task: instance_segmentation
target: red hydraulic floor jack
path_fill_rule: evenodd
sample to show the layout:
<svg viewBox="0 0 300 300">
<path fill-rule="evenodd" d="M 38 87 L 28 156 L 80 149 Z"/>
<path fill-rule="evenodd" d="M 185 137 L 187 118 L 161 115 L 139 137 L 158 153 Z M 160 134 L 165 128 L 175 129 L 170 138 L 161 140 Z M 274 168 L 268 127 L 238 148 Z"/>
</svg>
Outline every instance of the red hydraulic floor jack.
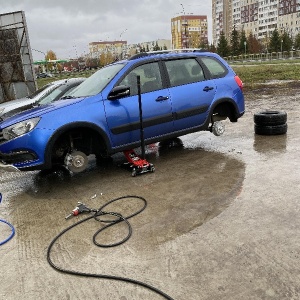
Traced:
<svg viewBox="0 0 300 300">
<path fill-rule="evenodd" d="M 128 165 L 132 172 L 132 175 L 133 177 L 137 175 L 149 172 L 154 172 L 155 170 L 154 166 L 153 164 L 148 162 L 145 158 L 141 157 L 140 158 L 133 149 L 129 150 L 123 151 L 124 154 L 128 162 L 124 164 Z"/>
<path fill-rule="evenodd" d="M 145 158 L 145 147 L 144 136 L 143 119 L 142 110 L 141 91 L 140 76 L 137 76 L 138 97 L 139 109 L 140 127 L 140 131 L 141 149 L 142 153 L 141 157 L 136 154 L 136 152 L 132 149 L 123 151 L 124 154 L 128 162 L 124 164 L 132 171 L 132 176 L 134 176 L 145 173 L 149 172 L 153 172 L 156 170 L 155 169 L 153 164 L 148 162 Z"/>
</svg>

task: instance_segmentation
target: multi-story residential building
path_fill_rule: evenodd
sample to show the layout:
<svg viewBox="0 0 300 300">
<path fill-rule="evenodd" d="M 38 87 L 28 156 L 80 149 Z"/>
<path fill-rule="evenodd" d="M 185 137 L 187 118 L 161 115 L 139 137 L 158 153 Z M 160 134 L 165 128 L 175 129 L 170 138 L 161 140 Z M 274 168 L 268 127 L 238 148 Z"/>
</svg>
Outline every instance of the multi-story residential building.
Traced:
<svg viewBox="0 0 300 300">
<path fill-rule="evenodd" d="M 227 37 L 226 33 L 231 31 L 230 30 L 231 26 L 232 28 L 231 22 L 232 18 L 230 13 L 228 12 L 231 12 L 231 0 L 212 0 L 212 5 L 213 33 L 213 44 L 215 44 L 216 45 L 219 40 L 221 32 L 225 32 L 224 33 Z M 230 7 L 229 9 L 229 5 L 230 3 Z"/>
<path fill-rule="evenodd" d="M 279 0 L 278 9 L 278 28 L 279 32 L 285 31 L 289 32 L 292 37 L 295 37 L 299 32 L 300 34 L 300 0 Z"/>
<path fill-rule="evenodd" d="M 172 47 L 172 48 L 176 49 L 193 48 L 199 48 L 203 44 L 208 45 L 208 24 L 206 15 L 182 15 L 172 18 L 171 21 Z"/>
<path fill-rule="evenodd" d="M 234 27 L 239 31 L 244 30 L 247 36 L 251 32 L 258 39 L 264 43 L 268 40 L 275 28 L 281 33 L 285 31 L 293 38 L 300 32 L 300 0 L 212 0 L 213 37 L 213 43 L 217 45 L 222 30 L 228 40 Z"/>
<path fill-rule="evenodd" d="M 93 42 L 89 43 L 89 52 L 91 57 L 94 58 L 98 58 L 101 54 L 105 54 L 109 53 L 114 57 L 119 57 L 127 47 L 127 41 L 101 41 L 97 42 Z"/>
<path fill-rule="evenodd" d="M 127 44 L 127 41 L 107 41 L 93 42 L 89 43 L 89 56 L 92 58 L 99 58 L 104 55 L 109 56 L 111 61 L 115 59 L 125 58 L 126 57 L 131 56 L 142 51 L 153 51 L 157 46 L 161 49 L 171 49 L 171 41 L 166 39 L 158 39 L 158 40 L 146 42 L 142 42 L 138 44 Z"/>
</svg>

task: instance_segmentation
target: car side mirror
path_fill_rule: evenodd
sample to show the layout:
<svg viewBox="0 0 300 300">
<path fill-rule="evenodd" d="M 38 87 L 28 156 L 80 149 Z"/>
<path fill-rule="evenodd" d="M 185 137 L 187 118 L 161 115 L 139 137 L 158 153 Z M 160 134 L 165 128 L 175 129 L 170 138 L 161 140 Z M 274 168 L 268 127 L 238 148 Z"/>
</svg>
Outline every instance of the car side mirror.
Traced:
<svg viewBox="0 0 300 300">
<path fill-rule="evenodd" d="M 130 95 L 130 87 L 128 86 L 123 85 L 121 86 L 117 86 L 113 88 L 110 92 L 108 96 L 108 100 L 116 100 Z"/>
</svg>

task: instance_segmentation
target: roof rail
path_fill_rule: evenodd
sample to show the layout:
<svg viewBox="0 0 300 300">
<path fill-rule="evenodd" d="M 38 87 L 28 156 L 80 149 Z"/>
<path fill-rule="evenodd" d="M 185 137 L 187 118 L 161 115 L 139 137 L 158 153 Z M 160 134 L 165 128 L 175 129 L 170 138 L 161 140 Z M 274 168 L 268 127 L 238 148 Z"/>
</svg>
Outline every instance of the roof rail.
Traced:
<svg viewBox="0 0 300 300">
<path fill-rule="evenodd" d="M 166 53 L 179 53 L 184 52 L 182 53 L 187 52 L 207 52 L 207 50 L 200 48 L 185 48 L 183 49 L 176 49 L 162 50 L 146 52 L 146 53 L 150 54 L 154 54 L 159 53 L 157 54 Z"/>
<path fill-rule="evenodd" d="M 154 51 L 142 52 L 134 55 L 129 58 L 129 60 L 132 60 L 151 55 L 158 54 L 175 53 L 195 52 L 208 52 L 208 50 L 200 48 L 187 48 L 183 49 L 176 49 L 162 50 Z"/>
</svg>

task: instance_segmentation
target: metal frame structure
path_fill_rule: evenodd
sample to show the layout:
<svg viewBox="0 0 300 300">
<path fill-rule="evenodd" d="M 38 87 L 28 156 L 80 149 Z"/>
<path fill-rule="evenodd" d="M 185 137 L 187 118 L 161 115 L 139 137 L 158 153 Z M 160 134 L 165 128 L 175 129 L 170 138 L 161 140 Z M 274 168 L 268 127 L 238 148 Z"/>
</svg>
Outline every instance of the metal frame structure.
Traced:
<svg viewBox="0 0 300 300">
<path fill-rule="evenodd" d="M 31 50 L 25 15 L 23 11 L 11 12 L 13 13 L 0 14 L 0 103 L 27 96 L 33 93 L 37 87 L 34 70 Z"/>
</svg>

